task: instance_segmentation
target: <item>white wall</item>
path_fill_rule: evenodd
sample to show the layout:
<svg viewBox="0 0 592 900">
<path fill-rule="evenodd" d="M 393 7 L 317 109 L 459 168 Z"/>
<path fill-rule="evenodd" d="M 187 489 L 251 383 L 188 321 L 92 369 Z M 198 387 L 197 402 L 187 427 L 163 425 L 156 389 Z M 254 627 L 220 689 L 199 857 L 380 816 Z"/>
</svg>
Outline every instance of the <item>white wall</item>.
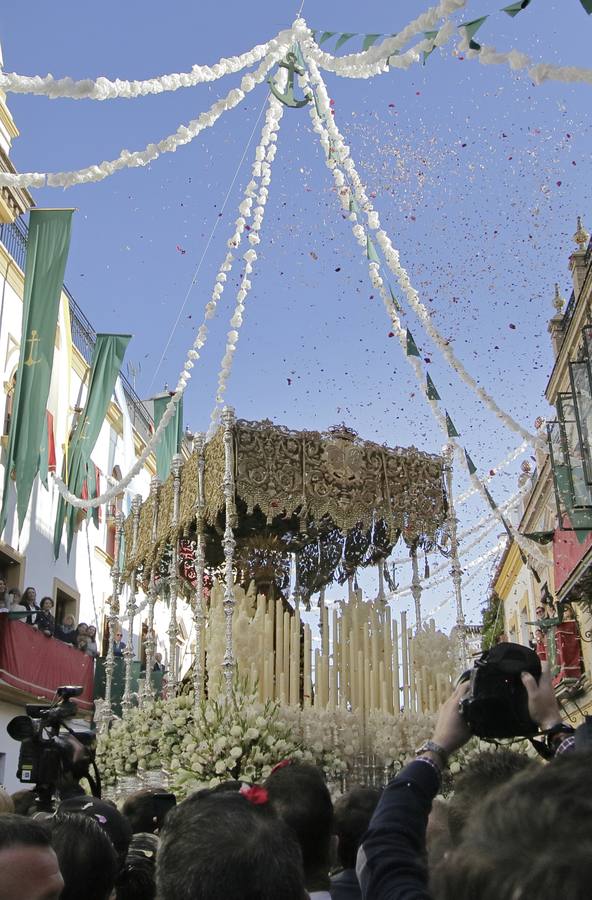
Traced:
<svg viewBox="0 0 592 900">
<path fill-rule="evenodd" d="M 10 794 L 26 786 L 19 782 L 16 775 L 20 747 L 20 743 L 10 738 L 6 730 L 8 723 L 14 716 L 26 714 L 25 707 L 0 700 L 0 753 L 4 771 L 0 773 L 0 783 Z"/>
</svg>

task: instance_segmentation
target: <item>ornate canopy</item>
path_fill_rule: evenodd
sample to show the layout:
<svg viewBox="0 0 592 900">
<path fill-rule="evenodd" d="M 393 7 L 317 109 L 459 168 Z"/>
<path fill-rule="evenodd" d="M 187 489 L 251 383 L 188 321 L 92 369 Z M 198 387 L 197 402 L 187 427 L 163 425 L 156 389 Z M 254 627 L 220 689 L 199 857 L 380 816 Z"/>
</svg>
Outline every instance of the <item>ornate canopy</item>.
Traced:
<svg viewBox="0 0 592 900">
<path fill-rule="evenodd" d="M 280 590 L 288 579 L 290 554 L 296 553 L 298 585 L 305 599 L 335 579 L 343 581 L 359 567 L 385 559 L 401 535 L 408 546 L 438 546 L 446 517 L 447 508 L 443 477 L 444 459 L 414 449 L 390 448 L 362 440 L 347 426 L 334 427 L 325 433 L 291 430 L 268 422 L 235 421 L 232 431 L 236 516 L 233 526 L 237 545 L 237 564 L 241 580 L 247 581 L 261 568 L 273 570 L 275 583 Z M 203 521 L 206 538 L 206 564 L 213 569 L 223 562 L 222 538 L 225 525 L 223 429 L 219 429 L 209 443 L 185 460 L 180 470 L 180 506 L 177 522 L 173 524 L 173 475 L 144 502 L 140 511 L 136 553 L 128 555 L 124 568 L 128 574 L 134 566 L 149 571 L 161 560 L 171 542 L 180 536 L 190 540 L 195 536 L 199 472 L 203 471 L 204 500 Z M 131 549 L 131 516 L 126 523 L 126 546 Z"/>
</svg>

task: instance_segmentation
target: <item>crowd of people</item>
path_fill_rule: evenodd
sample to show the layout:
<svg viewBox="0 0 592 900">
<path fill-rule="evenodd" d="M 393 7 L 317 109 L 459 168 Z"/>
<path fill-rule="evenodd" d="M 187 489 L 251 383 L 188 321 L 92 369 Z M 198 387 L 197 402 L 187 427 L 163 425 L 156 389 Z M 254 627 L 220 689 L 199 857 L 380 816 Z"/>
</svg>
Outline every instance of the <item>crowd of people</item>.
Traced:
<svg viewBox="0 0 592 900">
<path fill-rule="evenodd" d="M 546 737 L 546 761 L 499 747 L 474 755 L 454 781 L 452 793 L 445 799 L 438 796 L 448 758 L 471 738 L 459 705 L 469 686 L 462 684 L 441 708 L 432 738 L 382 791 L 359 785 L 333 803 L 321 769 L 288 759 L 279 762 L 262 785 L 246 785 L 231 781 L 195 793 L 177 805 L 164 788 L 144 790 L 129 796 L 121 806 L 84 795 L 62 798 L 54 814 L 36 812 L 31 789 L 0 797 L 0 900 L 201 900 L 494 900 L 557 900 L 558 896 L 578 900 L 589 897 L 592 873 L 592 759 L 586 735 L 562 723 L 548 668 L 538 682 L 525 672 L 522 676 L 530 714 Z"/>
<path fill-rule="evenodd" d="M 61 622 L 57 623 L 53 614 L 54 604 L 53 598 L 46 596 L 37 601 L 37 590 L 33 587 L 27 587 L 22 593 L 16 586 L 8 590 L 5 579 L 0 576 L 0 612 L 11 613 L 13 618 L 19 618 L 49 638 L 53 637 L 94 658 L 99 655 L 96 639 L 97 635 L 96 626 L 81 622 L 76 625 L 75 617 L 70 614 L 64 614 Z"/>
</svg>

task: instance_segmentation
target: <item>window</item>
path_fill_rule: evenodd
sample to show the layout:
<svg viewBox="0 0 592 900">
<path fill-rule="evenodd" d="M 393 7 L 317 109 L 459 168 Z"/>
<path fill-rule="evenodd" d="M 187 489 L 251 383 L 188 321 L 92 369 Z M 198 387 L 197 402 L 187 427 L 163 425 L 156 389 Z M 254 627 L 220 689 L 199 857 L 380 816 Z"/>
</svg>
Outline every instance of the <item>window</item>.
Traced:
<svg viewBox="0 0 592 900">
<path fill-rule="evenodd" d="M 4 542 L 0 542 L 0 574 L 5 578 L 8 590 L 14 587 L 22 588 L 22 578 L 24 571 L 24 558 Z"/>
<path fill-rule="evenodd" d="M 77 591 L 58 579 L 54 577 L 53 594 L 55 605 L 55 617 L 56 623 L 62 623 L 65 615 L 73 615 L 77 624 L 78 620 L 80 601 L 80 595 Z"/>
</svg>

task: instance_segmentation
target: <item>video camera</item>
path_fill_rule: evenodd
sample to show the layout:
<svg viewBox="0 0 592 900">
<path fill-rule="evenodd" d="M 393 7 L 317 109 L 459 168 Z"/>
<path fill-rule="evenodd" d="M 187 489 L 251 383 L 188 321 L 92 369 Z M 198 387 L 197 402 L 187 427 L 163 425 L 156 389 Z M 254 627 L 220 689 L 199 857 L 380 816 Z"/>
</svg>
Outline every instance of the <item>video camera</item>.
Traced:
<svg viewBox="0 0 592 900">
<path fill-rule="evenodd" d="M 520 737 L 530 738 L 538 733 L 539 727 L 530 717 L 528 709 L 528 696 L 521 679 L 521 672 L 528 672 L 538 681 L 541 675 L 541 665 L 538 656 L 531 648 L 512 643 L 500 643 L 483 652 L 475 662 L 474 667 L 461 675 L 459 683 L 470 682 L 470 692 L 460 703 L 461 713 L 472 734 L 484 739 L 496 739 Z"/>
<path fill-rule="evenodd" d="M 100 797 L 100 781 L 94 760 L 95 754 L 95 734 L 89 729 L 76 731 L 65 724 L 77 714 L 78 707 L 72 698 L 81 695 L 83 688 L 79 686 L 63 686 L 56 689 L 58 701 L 50 705 L 26 704 L 26 715 L 14 717 L 8 724 L 7 729 L 9 736 L 21 743 L 17 772 L 18 779 L 22 782 L 36 785 L 36 803 L 39 810 L 52 811 L 55 794 L 65 782 L 76 783 L 82 778 L 87 778 L 94 796 Z M 91 765 L 94 771 L 94 778 L 89 774 Z"/>
</svg>

